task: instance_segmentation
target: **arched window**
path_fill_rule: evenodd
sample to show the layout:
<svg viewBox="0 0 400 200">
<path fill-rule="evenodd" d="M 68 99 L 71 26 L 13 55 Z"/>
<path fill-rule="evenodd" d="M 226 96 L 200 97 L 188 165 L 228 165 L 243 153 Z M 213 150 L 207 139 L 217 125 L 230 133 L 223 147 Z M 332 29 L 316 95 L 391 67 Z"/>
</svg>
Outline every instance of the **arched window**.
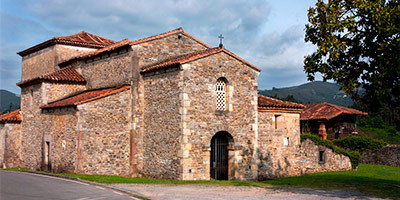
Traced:
<svg viewBox="0 0 400 200">
<path fill-rule="evenodd" d="M 225 78 L 219 78 L 216 83 L 216 91 L 217 95 L 216 110 L 219 111 L 225 111 L 226 109 L 226 86 L 227 82 Z"/>
</svg>

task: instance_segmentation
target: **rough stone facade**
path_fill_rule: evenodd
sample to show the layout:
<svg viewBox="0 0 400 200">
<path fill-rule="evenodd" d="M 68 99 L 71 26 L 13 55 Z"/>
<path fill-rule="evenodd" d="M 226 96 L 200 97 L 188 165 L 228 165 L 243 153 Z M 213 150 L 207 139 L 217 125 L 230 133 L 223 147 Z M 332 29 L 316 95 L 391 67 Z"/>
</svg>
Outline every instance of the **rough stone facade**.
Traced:
<svg viewBox="0 0 400 200">
<path fill-rule="evenodd" d="M 0 124 L 0 167 L 8 168 L 12 168 L 21 166 L 22 165 L 21 160 L 21 139 L 22 141 L 21 134 L 21 125 L 18 123 L 7 123 L 5 124 Z"/>
<path fill-rule="evenodd" d="M 56 44 L 58 45 L 51 46 L 26 56 L 22 57 L 22 81 L 34 78 L 42 75 L 48 73 L 53 72 L 59 69 L 58 64 L 59 63 L 70 58 L 84 54 L 95 50 L 96 49 L 88 48 L 78 47 Z"/>
<path fill-rule="evenodd" d="M 71 82 L 57 82 L 57 77 L 50 80 L 41 80 L 21 86 L 21 111 L 22 121 L 20 130 L 13 128 L 12 137 L 19 149 L 22 167 L 63 172 L 85 173 L 188 180 L 209 180 L 216 176 L 211 175 L 217 161 L 212 162 L 211 152 L 220 144 L 225 150 L 226 156 L 221 155 L 226 162 L 226 179 L 253 180 L 303 174 L 320 171 L 349 169 L 350 163 L 349 158 L 324 150 L 326 158 L 324 163 L 317 161 L 321 148 L 307 141 L 300 146 L 300 128 L 299 109 L 260 110 L 257 92 L 259 69 L 221 47 L 211 48 L 182 30 L 178 29 L 173 31 L 118 46 L 118 42 L 112 47 L 94 51 L 94 49 L 64 45 L 56 45 L 39 50 L 23 57 L 23 81 L 56 70 L 58 75 L 69 76 L 60 72 L 58 63 L 88 52 L 85 56 L 71 61 L 73 68 L 86 79 L 86 85 L 75 84 Z M 222 97 L 216 90 L 217 81 L 221 78 L 225 81 L 223 96 L 224 109 L 217 110 L 217 99 Z M 142 71 L 148 67 L 156 66 L 164 63 L 164 67 L 151 71 Z M 213 140 L 221 133 L 225 135 L 219 139 L 227 142 L 218 144 Z M 6 124 L 0 127 L 1 133 L 9 129 L 12 125 Z M 3 148 L 0 152 L 4 155 L 12 151 Z M 4 137 L 2 133 L 2 146 L 7 146 Z M 165 65 L 172 59 L 177 59 L 170 65 Z M 186 58 L 195 58 L 183 63 Z M 70 77 L 66 80 L 74 81 L 74 77 Z"/>
<path fill-rule="evenodd" d="M 130 138 L 128 125 L 130 108 L 130 89 L 122 92 L 94 101 L 82 104 L 78 106 L 79 113 L 77 127 L 75 134 L 77 138 L 74 142 L 78 144 L 76 152 L 78 155 L 76 172 L 80 173 L 97 174 L 105 174 L 129 176 L 129 158 Z"/>
<path fill-rule="evenodd" d="M 296 159 L 294 159 L 294 152 L 298 152 L 300 143 L 300 128 L 299 113 L 293 112 L 271 111 L 258 112 L 259 130 L 259 136 L 258 140 L 259 146 L 258 157 L 260 161 L 259 164 L 259 179 L 271 178 L 272 177 L 286 176 L 293 172 L 292 168 L 296 165 Z"/>
<path fill-rule="evenodd" d="M 371 164 L 387 165 L 390 166 L 400 167 L 400 145 L 391 144 L 383 147 L 381 149 L 375 150 L 367 150 L 360 152 L 361 159 L 360 163 Z"/>
<path fill-rule="evenodd" d="M 256 136 L 257 132 L 257 78 L 259 73 L 237 60 L 224 53 L 220 53 L 183 65 L 183 84 L 182 88 L 181 101 L 183 105 L 181 109 L 182 119 L 181 153 L 183 160 L 183 175 L 182 179 L 210 179 L 210 145 L 212 137 L 217 133 L 221 131 L 227 131 L 233 138 L 230 153 L 234 157 L 229 164 L 232 168 L 230 176 L 234 179 L 254 179 L 254 175 L 251 169 L 255 170 L 253 159 L 253 151 L 257 146 Z M 222 77 L 226 78 L 227 82 L 227 107 L 225 111 L 216 111 L 216 96 L 215 85 L 217 80 Z"/>
</svg>

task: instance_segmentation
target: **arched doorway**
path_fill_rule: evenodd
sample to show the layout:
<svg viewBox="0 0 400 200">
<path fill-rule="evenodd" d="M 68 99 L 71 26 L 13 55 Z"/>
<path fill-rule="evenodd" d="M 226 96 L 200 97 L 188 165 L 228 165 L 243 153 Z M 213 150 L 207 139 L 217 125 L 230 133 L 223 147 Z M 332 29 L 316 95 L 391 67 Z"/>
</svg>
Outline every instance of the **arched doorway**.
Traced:
<svg viewBox="0 0 400 200">
<path fill-rule="evenodd" d="M 229 144 L 233 139 L 231 135 L 227 132 L 223 131 L 220 131 L 213 136 L 211 140 L 210 165 L 210 177 L 216 180 L 228 180 L 229 160 L 228 148 Z"/>
</svg>

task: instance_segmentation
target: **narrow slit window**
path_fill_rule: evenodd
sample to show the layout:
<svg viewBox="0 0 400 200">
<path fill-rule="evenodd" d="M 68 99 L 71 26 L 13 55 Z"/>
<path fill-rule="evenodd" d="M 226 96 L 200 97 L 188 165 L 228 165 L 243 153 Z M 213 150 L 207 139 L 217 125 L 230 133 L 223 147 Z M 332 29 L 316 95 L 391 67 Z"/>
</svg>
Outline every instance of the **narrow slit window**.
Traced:
<svg viewBox="0 0 400 200">
<path fill-rule="evenodd" d="M 325 161 L 325 156 L 324 155 L 325 151 L 321 150 L 319 152 L 319 161 L 320 163 L 324 163 Z"/>
<path fill-rule="evenodd" d="M 274 125 L 275 129 L 279 129 L 280 127 L 279 121 L 280 115 L 274 115 Z"/>
<path fill-rule="evenodd" d="M 225 111 L 226 109 L 226 80 L 223 78 L 219 78 L 216 83 L 216 91 L 217 95 L 216 110 L 219 111 Z"/>
</svg>

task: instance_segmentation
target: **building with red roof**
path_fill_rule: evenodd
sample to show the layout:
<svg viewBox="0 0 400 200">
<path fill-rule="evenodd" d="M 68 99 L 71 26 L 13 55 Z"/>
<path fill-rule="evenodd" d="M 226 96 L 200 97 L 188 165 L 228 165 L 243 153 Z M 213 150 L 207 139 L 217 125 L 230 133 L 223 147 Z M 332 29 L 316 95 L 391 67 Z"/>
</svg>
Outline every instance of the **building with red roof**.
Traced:
<svg viewBox="0 0 400 200">
<path fill-rule="evenodd" d="M 315 103 L 305 104 L 305 107 L 300 116 L 301 122 L 301 133 L 318 133 L 327 136 L 326 130 L 335 134 L 333 138 L 339 139 L 340 135 L 346 134 L 350 134 L 355 131 L 355 121 L 358 116 L 368 115 L 369 114 L 354 109 L 336 105 L 324 102 L 325 103 Z"/>
<path fill-rule="evenodd" d="M 326 150 L 326 161 L 318 160 L 317 151 L 319 147 L 311 142 L 300 144 L 300 114 L 305 106 L 258 95 L 258 77 L 260 69 L 227 49 L 222 44 L 214 48 L 191 35 L 179 27 L 171 31 L 132 41 L 127 39 L 115 41 L 86 32 L 65 36 L 55 37 L 18 53 L 22 58 L 22 77 L 18 85 L 21 89 L 21 110 L 0 116 L 0 165 L 7 167 L 19 167 L 56 172 L 114 175 L 187 180 L 220 180 L 225 179 L 258 180 L 276 177 L 298 175 L 327 170 L 346 170 L 351 168 L 349 157 Z"/>
</svg>

